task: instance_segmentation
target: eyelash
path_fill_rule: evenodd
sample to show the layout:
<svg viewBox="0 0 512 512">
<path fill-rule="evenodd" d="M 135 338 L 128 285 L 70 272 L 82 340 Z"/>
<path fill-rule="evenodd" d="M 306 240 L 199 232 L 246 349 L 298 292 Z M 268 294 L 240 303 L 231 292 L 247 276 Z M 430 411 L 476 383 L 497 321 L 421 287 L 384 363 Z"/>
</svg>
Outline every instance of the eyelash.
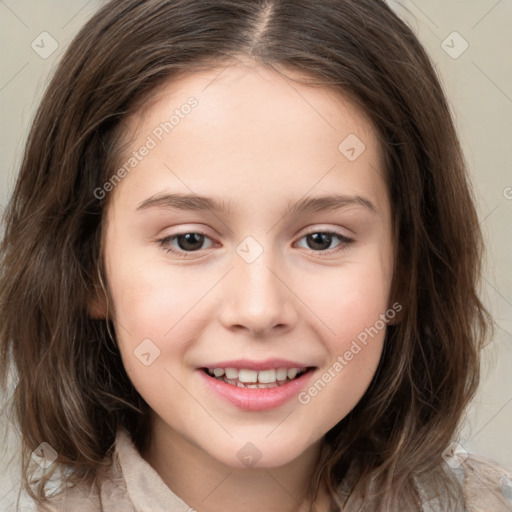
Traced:
<svg viewBox="0 0 512 512">
<path fill-rule="evenodd" d="M 325 255 L 332 255 L 330 254 L 341 252 L 347 249 L 355 240 L 347 237 L 335 231 L 324 231 L 314 230 L 303 235 L 299 240 L 301 240 L 306 237 L 313 234 L 325 234 L 336 237 L 340 240 L 339 248 L 322 251 L 309 250 L 310 253 Z M 183 236 L 187 234 L 196 234 L 211 239 L 209 236 L 202 232 L 198 231 L 185 231 L 183 232 L 174 234 L 170 236 L 157 240 L 157 244 L 167 253 L 171 253 L 182 258 L 188 258 L 188 254 L 193 254 L 198 252 L 201 250 L 193 251 L 178 251 L 167 246 L 168 243 L 179 236 Z"/>
</svg>

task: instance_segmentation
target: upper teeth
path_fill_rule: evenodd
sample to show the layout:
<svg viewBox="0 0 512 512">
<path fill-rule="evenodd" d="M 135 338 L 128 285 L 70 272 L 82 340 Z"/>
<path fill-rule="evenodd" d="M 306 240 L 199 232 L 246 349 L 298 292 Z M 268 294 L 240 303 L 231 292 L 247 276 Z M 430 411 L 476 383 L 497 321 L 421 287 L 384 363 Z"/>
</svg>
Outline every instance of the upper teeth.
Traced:
<svg viewBox="0 0 512 512">
<path fill-rule="evenodd" d="M 292 379 L 301 371 L 306 369 L 304 368 L 283 368 L 258 371 L 246 369 L 226 368 L 214 368 L 213 370 L 209 369 L 208 371 L 216 377 L 222 377 L 225 373 L 226 379 L 237 379 L 243 383 L 269 383 L 276 382 L 276 380 L 283 381 L 287 378 Z"/>
</svg>

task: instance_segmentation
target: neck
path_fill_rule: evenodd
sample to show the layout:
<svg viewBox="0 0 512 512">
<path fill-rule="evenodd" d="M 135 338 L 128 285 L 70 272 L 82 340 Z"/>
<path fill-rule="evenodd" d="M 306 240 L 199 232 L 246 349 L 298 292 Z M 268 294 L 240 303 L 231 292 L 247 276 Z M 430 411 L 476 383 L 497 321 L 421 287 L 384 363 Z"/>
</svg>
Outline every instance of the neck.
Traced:
<svg viewBox="0 0 512 512">
<path fill-rule="evenodd" d="M 196 445 L 191 443 L 157 419 L 153 422 L 151 440 L 147 449 L 143 456 L 159 475 L 167 486 L 188 505 L 202 512 L 224 512 L 228 503 L 230 509 L 245 512 L 258 512 L 262 510 L 271 510 L 275 512 L 308 512 L 312 503 L 308 498 L 307 494 L 322 447 L 322 440 L 317 441 L 296 458 L 283 466 L 268 468 L 235 468 L 228 466 L 212 457 Z M 325 486 L 322 484 L 315 502 L 318 512 L 328 512 L 330 502 Z"/>
</svg>

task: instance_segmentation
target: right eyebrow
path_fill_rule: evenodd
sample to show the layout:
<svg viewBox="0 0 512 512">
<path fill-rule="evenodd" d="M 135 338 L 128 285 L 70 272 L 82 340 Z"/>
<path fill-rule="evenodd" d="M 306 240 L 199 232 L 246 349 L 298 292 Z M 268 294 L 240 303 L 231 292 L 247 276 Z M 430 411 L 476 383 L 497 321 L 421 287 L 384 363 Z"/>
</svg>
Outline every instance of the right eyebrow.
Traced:
<svg viewBox="0 0 512 512">
<path fill-rule="evenodd" d="M 141 202 L 137 208 L 137 211 L 141 211 L 156 207 L 180 209 L 181 210 L 209 210 L 227 215 L 231 213 L 230 203 L 217 199 L 203 196 L 188 194 L 169 194 L 157 194 Z"/>
</svg>

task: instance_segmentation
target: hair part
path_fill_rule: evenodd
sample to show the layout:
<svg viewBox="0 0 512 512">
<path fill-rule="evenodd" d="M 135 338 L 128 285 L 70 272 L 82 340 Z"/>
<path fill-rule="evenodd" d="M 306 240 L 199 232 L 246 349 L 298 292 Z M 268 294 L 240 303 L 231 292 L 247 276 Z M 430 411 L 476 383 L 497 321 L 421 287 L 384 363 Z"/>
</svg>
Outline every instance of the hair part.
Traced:
<svg viewBox="0 0 512 512">
<path fill-rule="evenodd" d="M 384 152 L 386 180 L 392 205 L 395 253 L 392 297 L 404 306 L 399 323 L 388 326 L 382 357 L 373 381 L 358 405 L 325 435 L 326 449 L 309 492 L 314 497 L 322 480 L 326 482 L 335 502 L 355 507 L 364 500 L 366 510 L 421 510 L 417 482 L 422 479 L 445 489 L 447 500 L 456 499 L 457 486 L 442 469 L 441 454 L 456 432 L 462 413 L 475 392 L 479 379 L 479 354 L 493 322 L 478 296 L 483 244 L 467 170 L 445 96 L 429 58 L 411 30 L 380 0 L 128 0 L 109 2 L 88 21 L 69 46 L 50 83 L 33 122 L 15 189 L 4 217 L 5 230 L 0 251 L 0 376 L 5 389 L 10 368 L 18 374 L 12 402 L 22 434 L 24 487 L 42 504 L 46 485 L 57 467 L 69 470 L 63 482 L 71 485 L 92 478 L 103 468 L 119 427 L 127 428 L 140 450 L 149 435 L 149 408 L 128 379 L 118 351 L 112 320 L 115 314 L 103 266 L 102 245 L 104 213 L 109 200 L 99 201 L 92 193 L 114 174 L 127 143 L 126 119 L 142 110 L 154 93 L 176 76 L 247 58 L 259 65 L 304 72 L 306 84 L 330 87 L 349 98 L 374 125 Z M 42 442 L 48 442 L 59 454 L 58 462 L 33 485 L 30 474 L 30 452 Z M 90 317 L 91 302 L 106 303 L 110 309 L 105 319 Z M 357 477 L 342 491 L 350 467 Z"/>
</svg>

